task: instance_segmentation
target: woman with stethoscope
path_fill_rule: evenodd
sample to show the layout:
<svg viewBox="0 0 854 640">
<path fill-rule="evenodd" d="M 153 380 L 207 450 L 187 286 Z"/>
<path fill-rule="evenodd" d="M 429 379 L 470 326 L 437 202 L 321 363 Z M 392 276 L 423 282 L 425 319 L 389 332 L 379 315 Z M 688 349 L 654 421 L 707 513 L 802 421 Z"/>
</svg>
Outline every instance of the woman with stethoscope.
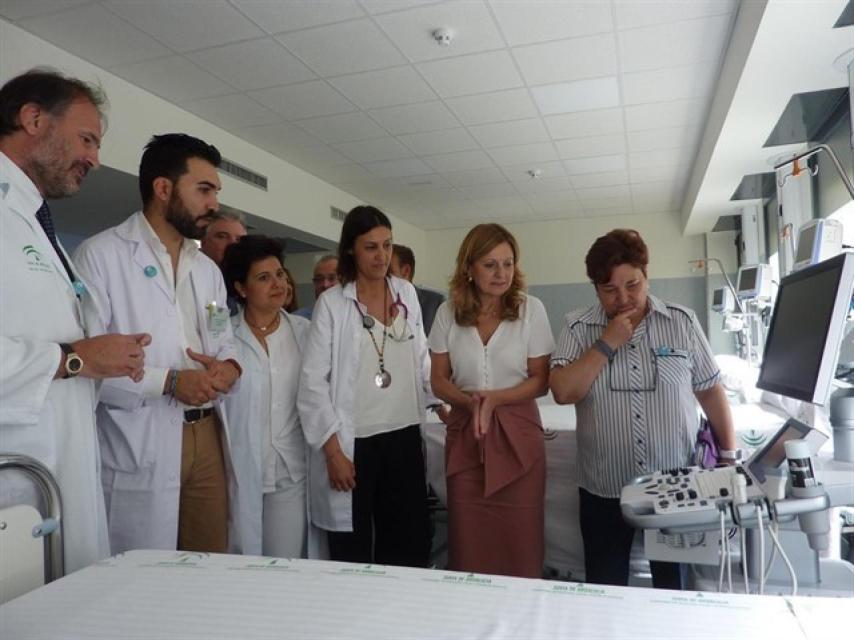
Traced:
<svg viewBox="0 0 854 640">
<path fill-rule="evenodd" d="M 392 232 L 390 220 L 375 207 L 361 206 L 350 211 L 344 221 L 339 246 L 339 284 L 323 293 L 316 302 L 304 357 L 298 404 L 305 437 L 311 448 L 309 468 L 312 521 L 328 533 L 330 555 L 333 560 L 426 567 L 429 555 L 429 522 L 420 424 L 428 403 L 434 400 L 429 390 L 429 360 L 416 291 L 409 282 L 386 274 L 392 254 Z"/>
</svg>

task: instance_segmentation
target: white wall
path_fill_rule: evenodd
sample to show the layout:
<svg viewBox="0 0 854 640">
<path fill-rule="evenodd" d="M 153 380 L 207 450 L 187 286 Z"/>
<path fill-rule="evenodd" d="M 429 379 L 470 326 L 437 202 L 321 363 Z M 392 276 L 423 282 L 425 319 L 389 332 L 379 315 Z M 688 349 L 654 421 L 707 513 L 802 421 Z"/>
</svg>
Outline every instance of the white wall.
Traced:
<svg viewBox="0 0 854 640">
<path fill-rule="evenodd" d="M 0 85 L 12 77 L 35 66 L 49 66 L 82 79 L 100 84 L 109 98 L 109 127 L 103 142 L 101 162 L 136 176 L 142 148 L 153 133 L 184 132 L 201 138 L 217 146 L 230 160 L 267 175 L 270 189 L 266 192 L 223 174 L 222 202 L 252 213 L 334 241 L 338 241 L 341 223 L 330 218 L 329 207 L 334 206 L 346 211 L 362 202 L 353 196 L 146 91 L 139 88 L 0 19 Z M 392 219 L 396 239 L 412 247 L 417 253 L 424 253 L 424 231 L 394 217 L 394 211 L 385 211 Z"/>
<path fill-rule="evenodd" d="M 529 285 L 543 285 L 588 282 L 584 262 L 585 255 L 596 238 L 615 228 L 632 228 L 639 232 L 649 247 L 650 255 L 649 275 L 650 279 L 702 276 L 691 271 L 689 260 L 704 257 L 703 235 L 683 237 L 680 228 L 680 223 L 676 214 L 651 214 L 562 220 L 505 225 L 520 245 L 522 267 Z M 457 251 L 469 228 L 426 232 L 426 244 L 430 248 L 429 260 L 419 259 L 417 271 L 419 282 L 444 289 L 454 268 Z"/>
</svg>

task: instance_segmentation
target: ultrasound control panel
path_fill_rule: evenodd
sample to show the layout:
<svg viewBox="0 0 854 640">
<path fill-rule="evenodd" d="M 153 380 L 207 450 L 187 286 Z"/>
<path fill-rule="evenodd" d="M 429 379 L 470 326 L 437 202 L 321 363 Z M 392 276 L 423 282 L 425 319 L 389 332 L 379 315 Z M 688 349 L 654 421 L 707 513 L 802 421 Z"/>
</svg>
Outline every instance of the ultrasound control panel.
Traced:
<svg viewBox="0 0 854 640">
<path fill-rule="evenodd" d="M 730 466 L 712 469 L 704 469 L 697 467 L 682 467 L 658 471 L 648 476 L 637 478 L 634 483 L 623 488 L 621 496 L 621 505 L 624 515 L 629 522 L 638 526 L 649 524 L 644 516 L 651 516 L 655 521 L 654 527 L 659 528 L 704 525 L 715 522 L 719 517 L 719 505 L 728 505 L 732 502 L 733 478 L 736 474 L 742 475 L 746 482 L 746 496 L 748 501 L 764 496 L 762 491 L 746 469 L 741 466 Z"/>
</svg>

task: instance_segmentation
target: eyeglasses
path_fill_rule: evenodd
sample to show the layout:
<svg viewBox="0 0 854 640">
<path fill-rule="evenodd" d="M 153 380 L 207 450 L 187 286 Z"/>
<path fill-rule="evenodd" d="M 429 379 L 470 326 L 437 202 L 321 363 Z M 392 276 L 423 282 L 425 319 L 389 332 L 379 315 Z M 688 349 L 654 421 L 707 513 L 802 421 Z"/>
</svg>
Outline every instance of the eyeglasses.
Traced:
<svg viewBox="0 0 854 640">
<path fill-rule="evenodd" d="M 320 284 L 326 282 L 334 284 L 338 284 L 338 276 L 335 274 L 331 275 L 322 276 L 322 275 L 313 277 L 311 281 L 315 284 Z"/>
<path fill-rule="evenodd" d="M 657 388 L 659 374 L 658 357 L 655 349 L 649 348 L 651 358 L 649 367 L 639 366 L 626 364 L 614 369 L 614 357 L 609 361 L 608 370 L 608 382 L 610 390 L 616 392 L 654 392 Z M 651 380 L 648 374 L 651 369 Z"/>
</svg>

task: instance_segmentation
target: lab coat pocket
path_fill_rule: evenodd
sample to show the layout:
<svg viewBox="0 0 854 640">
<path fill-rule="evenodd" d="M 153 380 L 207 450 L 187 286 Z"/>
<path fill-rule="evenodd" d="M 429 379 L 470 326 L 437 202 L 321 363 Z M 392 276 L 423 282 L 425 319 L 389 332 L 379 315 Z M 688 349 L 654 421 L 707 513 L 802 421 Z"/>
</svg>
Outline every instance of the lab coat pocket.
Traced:
<svg viewBox="0 0 854 640">
<path fill-rule="evenodd" d="M 151 415 L 154 407 L 144 406 L 131 411 L 122 409 L 110 408 L 102 406 L 99 410 L 105 420 L 99 420 L 102 464 L 106 467 L 117 471 L 134 472 L 153 466 L 155 459 L 155 443 L 152 434 L 152 426 L 154 422 Z"/>
</svg>

